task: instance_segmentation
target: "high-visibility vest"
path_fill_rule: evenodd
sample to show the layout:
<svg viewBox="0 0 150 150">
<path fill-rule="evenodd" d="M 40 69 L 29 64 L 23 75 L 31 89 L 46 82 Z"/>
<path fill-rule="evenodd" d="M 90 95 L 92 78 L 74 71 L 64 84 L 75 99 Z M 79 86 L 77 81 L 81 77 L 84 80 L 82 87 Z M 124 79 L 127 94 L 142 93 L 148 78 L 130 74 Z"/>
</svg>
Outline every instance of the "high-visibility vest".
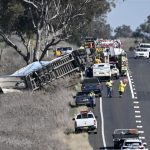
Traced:
<svg viewBox="0 0 150 150">
<path fill-rule="evenodd" d="M 113 81 L 108 81 L 107 83 L 106 81 L 106 86 L 111 87 L 112 87 Z"/>
<path fill-rule="evenodd" d="M 120 83 L 119 86 L 118 91 L 124 92 L 125 90 L 126 84 L 122 83 Z"/>
<path fill-rule="evenodd" d="M 56 50 L 55 53 L 56 56 L 61 56 L 61 51 L 60 50 Z"/>
</svg>

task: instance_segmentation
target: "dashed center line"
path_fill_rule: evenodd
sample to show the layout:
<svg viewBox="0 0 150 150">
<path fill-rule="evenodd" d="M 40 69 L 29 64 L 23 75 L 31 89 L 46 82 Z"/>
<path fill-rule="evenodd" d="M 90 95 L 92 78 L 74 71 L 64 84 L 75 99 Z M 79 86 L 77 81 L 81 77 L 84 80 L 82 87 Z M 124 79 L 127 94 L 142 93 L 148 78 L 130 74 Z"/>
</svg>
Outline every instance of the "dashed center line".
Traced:
<svg viewBox="0 0 150 150">
<path fill-rule="evenodd" d="M 134 106 L 135 109 L 138 109 L 140 107 L 138 106 Z"/>
<path fill-rule="evenodd" d="M 136 120 L 136 123 L 141 123 L 141 120 Z"/>
<path fill-rule="evenodd" d="M 138 133 L 143 134 L 145 132 L 143 131 L 138 131 Z"/>
<path fill-rule="evenodd" d="M 135 111 L 135 113 L 140 113 L 140 111 Z"/>
<path fill-rule="evenodd" d="M 141 118 L 141 115 L 135 115 L 135 118 Z"/>
<path fill-rule="evenodd" d="M 137 128 L 143 128 L 143 126 L 137 126 Z"/>
</svg>

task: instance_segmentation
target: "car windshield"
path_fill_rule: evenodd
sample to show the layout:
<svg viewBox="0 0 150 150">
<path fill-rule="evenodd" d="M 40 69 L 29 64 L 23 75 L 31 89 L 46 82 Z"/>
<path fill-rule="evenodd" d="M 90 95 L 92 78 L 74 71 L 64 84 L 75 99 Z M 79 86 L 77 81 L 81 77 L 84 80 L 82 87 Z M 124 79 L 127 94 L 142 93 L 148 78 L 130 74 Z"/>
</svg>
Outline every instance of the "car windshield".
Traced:
<svg viewBox="0 0 150 150">
<path fill-rule="evenodd" d="M 88 114 L 88 118 L 93 118 L 93 115 L 92 114 Z"/>
<path fill-rule="evenodd" d="M 86 96 L 88 94 L 84 92 L 79 92 L 78 91 L 77 96 Z"/>
<path fill-rule="evenodd" d="M 83 113 L 85 114 L 82 114 L 82 119 L 88 118 L 87 115 L 87 113 Z"/>
<path fill-rule="evenodd" d="M 96 83 L 99 83 L 99 80 L 96 78 L 92 78 L 90 79 L 84 79 L 83 84 L 94 83 L 92 84 Z"/>
<path fill-rule="evenodd" d="M 140 45 L 141 48 L 150 48 L 150 44 L 148 45 L 142 44 L 144 45 Z"/>
<path fill-rule="evenodd" d="M 70 47 L 61 47 L 57 49 L 63 51 L 72 50 L 72 48 Z"/>
<path fill-rule="evenodd" d="M 148 50 L 146 49 L 136 49 L 137 53 L 138 52 L 142 51 L 140 52 L 146 52 Z"/>
</svg>

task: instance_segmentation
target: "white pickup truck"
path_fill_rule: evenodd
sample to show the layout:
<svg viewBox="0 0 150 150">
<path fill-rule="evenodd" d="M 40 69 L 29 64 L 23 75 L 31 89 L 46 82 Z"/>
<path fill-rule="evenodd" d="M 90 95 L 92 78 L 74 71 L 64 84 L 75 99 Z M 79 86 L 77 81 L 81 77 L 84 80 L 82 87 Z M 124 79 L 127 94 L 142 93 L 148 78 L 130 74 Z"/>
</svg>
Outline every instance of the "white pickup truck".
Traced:
<svg viewBox="0 0 150 150">
<path fill-rule="evenodd" d="M 92 111 L 88 111 L 88 110 L 86 111 L 82 111 L 78 114 L 75 114 L 75 117 L 73 118 L 75 125 L 74 123 L 75 127 L 75 132 L 78 133 L 79 131 L 83 131 L 84 130 L 90 132 L 88 133 L 93 132 L 96 134 L 97 132 L 97 121 L 95 116 L 93 112 Z"/>
<path fill-rule="evenodd" d="M 107 80 L 111 78 L 111 73 L 110 64 L 108 63 L 98 63 L 100 64 L 95 64 L 92 66 L 93 72 L 93 77 L 98 77 L 103 80 Z"/>
</svg>

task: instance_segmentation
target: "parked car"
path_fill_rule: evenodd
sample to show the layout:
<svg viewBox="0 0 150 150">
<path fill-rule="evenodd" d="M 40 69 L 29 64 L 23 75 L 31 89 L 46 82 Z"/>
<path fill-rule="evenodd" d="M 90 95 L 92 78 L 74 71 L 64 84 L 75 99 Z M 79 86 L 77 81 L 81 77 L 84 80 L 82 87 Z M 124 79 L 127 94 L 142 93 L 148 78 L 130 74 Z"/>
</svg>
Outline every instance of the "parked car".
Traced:
<svg viewBox="0 0 150 150">
<path fill-rule="evenodd" d="M 61 55 L 69 54 L 72 53 L 73 49 L 72 47 L 58 47 L 57 50 L 59 50 L 61 53 Z"/>
<path fill-rule="evenodd" d="M 86 78 L 82 81 L 82 85 L 81 88 L 82 92 L 84 92 L 88 93 L 92 91 L 96 94 L 94 95 L 101 97 L 102 95 L 102 89 L 103 89 L 102 85 L 100 81 L 97 77 L 92 77 L 94 78 Z"/>
<path fill-rule="evenodd" d="M 75 101 L 76 106 L 84 105 L 92 107 L 92 106 L 95 107 L 96 105 L 95 101 L 95 97 L 91 97 L 88 92 L 77 92 L 76 95 L 75 97 L 74 95 Z"/>
<path fill-rule="evenodd" d="M 135 60 L 137 58 L 144 57 L 142 58 L 147 58 L 148 60 L 149 56 L 149 51 L 147 49 L 143 48 L 138 48 L 134 50 L 134 56 Z"/>
</svg>

